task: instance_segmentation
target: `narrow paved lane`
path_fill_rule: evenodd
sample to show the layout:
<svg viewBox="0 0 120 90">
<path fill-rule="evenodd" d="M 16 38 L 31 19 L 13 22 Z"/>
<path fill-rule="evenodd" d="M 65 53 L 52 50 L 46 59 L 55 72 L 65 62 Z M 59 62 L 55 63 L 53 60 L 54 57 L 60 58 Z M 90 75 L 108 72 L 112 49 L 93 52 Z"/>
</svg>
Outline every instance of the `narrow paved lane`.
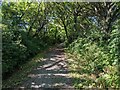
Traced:
<svg viewBox="0 0 120 90">
<path fill-rule="evenodd" d="M 58 46 L 54 48 L 53 48 L 46 53 L 45 56 L 41 62 L 39 67 L 35 68 L 28 76 L 29 77 L 28 80 L 24 81 L 22 85 L 22 86 L 19 87 L 21 88 L 42 88 L 40 87 L 47 88 L 73 88 L 72 83 L 72 78 L 70 78 L 68 74 L 69 74 L 70 71 L 68 70 L 67 63 L 65 56 L 64 50 L 62 46 L 60 45 Z"/>
</svg>

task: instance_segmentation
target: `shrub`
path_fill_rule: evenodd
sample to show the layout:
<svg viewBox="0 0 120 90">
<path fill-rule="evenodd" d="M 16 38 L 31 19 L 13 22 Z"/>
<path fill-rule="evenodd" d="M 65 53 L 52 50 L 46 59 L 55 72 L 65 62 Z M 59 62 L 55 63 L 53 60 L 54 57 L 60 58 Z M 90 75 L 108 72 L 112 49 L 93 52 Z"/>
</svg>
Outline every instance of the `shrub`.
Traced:
<svg viewBox="0 0 120 90">
<path fill-rule="evenodd" d="M 104 41 L 100 41 L 96 42 L 97 41 L 92 41 L 89 37 L 87 38 L 79 38 L 73 42 L 73 43 L 69 45 L 68 50 L 71 53 L 75 55 L 77 55 L 77 60 L 75 60 L 79 63 L 78 66 L 79 67 L 83 66 L 83 68 L 87 70 L 91 73 L 95 74 L 97 77 L 98 81 L 95 82 L 97 83 L 95 84 L 100 83 L 100 86 L 101 84 L 103 88 L 110 87 L 116 87 L 117 89 L 119 81 L 118 80 L 117 68 L 119 57 L 119 51 L 118 47 L 119 43 L 118 40 L 120 40 L 120 34 L 118 34 L 118 29 L 114 29 L 116 30 L 113 30 L 110 36 L 110 39 L 105 43 Z M 103 73 L 103 75 L 102 76 L 99 74 Z M 109 78 L 106 78 L 106 76 L 109 76 Z M 111 68 L 115 68 L 113 69 L 111 71 Z M 109 41 L 109 45 L 108 43 Z M 104 85 L 103 83 L 104 81 Z"/>
</svg>

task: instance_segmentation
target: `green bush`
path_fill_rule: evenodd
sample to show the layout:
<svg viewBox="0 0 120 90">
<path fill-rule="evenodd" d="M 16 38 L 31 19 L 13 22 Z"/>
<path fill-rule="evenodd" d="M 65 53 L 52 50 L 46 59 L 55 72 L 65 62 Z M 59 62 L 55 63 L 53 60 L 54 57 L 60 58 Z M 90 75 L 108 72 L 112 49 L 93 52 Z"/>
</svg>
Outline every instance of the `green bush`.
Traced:
<svg viewBox="0 0 120 90">
<path fill-rule="evenodd" d="M 3 71 L 3 75 L 6 73 L 12 73 L 16 67 L 17 68 L 20 64 L 22 64 L 27 57 L 26 58 L 26 53 L 27 49 L 24 45 L 19 43 L 21 41 L 17 40 L 14 40 L 15 35 L 14 34 L 12 31 L 3 31 L 3 38 L 2 36 L 3 40 L 3 46 L 2 50 L 3 48 L 2 53 L 3 53 L 2 56 L 2 61 Z"/>
<path fill-rule="evenodd" d="M 101 83 L 99 84 L 103 86 L 102 87 L 106 88 L 107 87 L 118 87 L 118 83 L 119 83 L 118 79 L 117 68 L 119 57 L 119 52 L 118 45 L 120 45 L 118 40 L 120 40 L 120 36 L 119 31 L 118 29 L 114 29 L 111 34 L 110 37 L 110 38 L 105 44 L 105 41 L 99 40 L 98 42 L 94 41 L 90 38 L 89 37 L 87 38 L 79 38 L 73 42 L 73 43 L 69 45 L 68 50 L 71 53 L 75 55 L 77 55 L 77 62 L 79 63 L 77 67 L 79 67 L 83 66 L 84 68 L 85 69 L 91 73 L 94 73 L 97 77 L 98 81 L 95 83 Z M 101 77 L 100 73 L 104 73 L 103 74 Z M 106 78 L 106 76 L 109 76 L 109 78 Z M 111 71 L 111 68 L 115 68 L 113 69 Z M 84 62 L 83 64 L 81 63 Z M 92 37 L 91 35 L 90 37 Z M 103 83 L 104 81 L 104 85 Z"/>
<path fill-rule="evenodd" d="M 31 36 L 26 34 L 28 33 L 23 31 L 7 30 L 3 30 L 2 34 L 3 38 L 2 36 L 3 41 L 2 60 L 2 65 L 3 69 L 2 67 L 3 71 L 2 73 L 3 75 L 3 79 L 7 77 L 11 74 L 17 69 L 19 69 L 22 64 L 26 63 L 29 59 L 30 58 L 37 54 L 39 52 L 45 49 L 50 42 L 46 42 L 42 39 L 38 38 L 39 37 L 34 38 Z"/>
</svg>

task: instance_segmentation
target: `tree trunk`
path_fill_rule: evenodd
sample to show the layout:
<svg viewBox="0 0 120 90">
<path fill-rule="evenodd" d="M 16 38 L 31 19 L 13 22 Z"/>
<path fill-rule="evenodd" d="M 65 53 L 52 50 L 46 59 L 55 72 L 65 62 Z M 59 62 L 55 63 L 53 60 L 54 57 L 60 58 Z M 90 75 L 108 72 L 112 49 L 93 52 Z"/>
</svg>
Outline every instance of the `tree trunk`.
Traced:
<svg viewBox="0 0 120 90">
<path fill-rule="evenodd" d="M 69 39 L 67 29 L 66 25 L 64 25 L 64 27 L 66 35 L 68 41 L 69 43 Z"/>
<path fill-rule="evenodd" d="M 29 35 L 35 22 L 36 20 L 36 18 L 35 18 L 30 27 L 28 31 L 28 34 L 26 35 Z"/>
<path fill-rule="evenodd" d="M 63 24 L 66 35 L 68 41 L 69 43 L 69 38 L 68 34 L 67 27 L 65 24 L 64 20 L 62 19 L 61 19 Z"/>
</svg>

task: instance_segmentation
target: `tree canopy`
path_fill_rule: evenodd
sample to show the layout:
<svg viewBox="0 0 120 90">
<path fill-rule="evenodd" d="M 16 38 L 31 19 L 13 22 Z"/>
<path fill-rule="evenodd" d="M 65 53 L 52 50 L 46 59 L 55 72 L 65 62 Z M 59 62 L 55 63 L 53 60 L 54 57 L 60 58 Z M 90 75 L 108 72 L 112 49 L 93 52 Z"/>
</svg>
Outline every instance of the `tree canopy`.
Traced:
<svg viewBox="0 0 120 90">
<path fill-rule="evenodd" d="M 1 26 L 2 26 L 3 51 L 3 58 L 2 62 L 3 66 L 3 78 L 7 77 L 14 72 L 15 68 L 19 68 L 22 64 L 28 61 L 28 59 L 32 57 L 37 53 L 44 50 L 46 47 L 51 46 L 57 43 L 64 43 L 71 53 L 75 52 L 76 53 L 84 56 L 80 58 L 82 58 L 89 62 L 87 68 L 91 68 L 95 71 L 102 71 L 107 65 L 109 69 L 111 65 L 113 67 L 118 67 L 118 69 L 116 70 L 120 70 L 119 66 L 120 64 L 120 29 L 120 3 L 118 2 L 26 2 L 7 2 L 3 1 L 1 6 L 2 6 L 1 12 L 2 20 Z M 113 85 L 113 87 L 118 87 L 118 85 L 120 81 L 116 81 L 115 84 L 111 82 L 112 83 L 108 83 L 107 82 L 108 86 Z M 115 78 L 113 81 L 117 80 L 115 79 L 120 75 L 117 71 L 116 73 Z M 92 67 L 91 65 L 93 61 L 95 65 Z"/>
</svg>

